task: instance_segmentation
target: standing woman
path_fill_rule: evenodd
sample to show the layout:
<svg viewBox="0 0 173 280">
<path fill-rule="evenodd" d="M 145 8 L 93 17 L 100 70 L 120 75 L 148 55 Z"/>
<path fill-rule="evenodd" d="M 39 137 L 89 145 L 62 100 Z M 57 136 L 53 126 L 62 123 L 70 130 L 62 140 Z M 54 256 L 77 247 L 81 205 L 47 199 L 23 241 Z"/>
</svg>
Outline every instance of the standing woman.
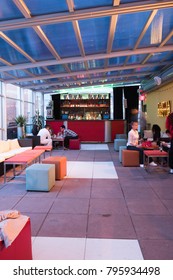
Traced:
<svg viewBox="0 0 173 280">
<path fill-rule="evenodd" d="M 170 169 L 169 173 L 172 174 L 173 174 L 173 113 L 171 113 L 167 116 L 166 123 L 166 129 L 169 130 L 171 142 L 171 145 L 169 151 L 169 165 Z"/>
</svg>

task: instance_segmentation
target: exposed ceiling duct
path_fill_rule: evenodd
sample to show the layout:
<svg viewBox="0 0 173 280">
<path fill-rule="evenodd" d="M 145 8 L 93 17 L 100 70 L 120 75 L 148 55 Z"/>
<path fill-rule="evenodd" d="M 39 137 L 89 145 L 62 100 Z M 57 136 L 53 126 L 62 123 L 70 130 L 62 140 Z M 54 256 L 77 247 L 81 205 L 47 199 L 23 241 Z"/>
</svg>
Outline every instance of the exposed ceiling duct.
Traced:
<svg viewBox="0 0 173 280">
<path fill-rule="evenodd" d="M 150 91 L 159 86 L 162 86 L 166 83 L 171 81 L 173 77 L 173 66 L 172 66 L 168 68 L 159 73 L 158 72 L 158 76 L 150 77 L 147 81 L 146 79 L 142 81 L 141 85 L 142 89 L 146 91 Z"/>
</svg>

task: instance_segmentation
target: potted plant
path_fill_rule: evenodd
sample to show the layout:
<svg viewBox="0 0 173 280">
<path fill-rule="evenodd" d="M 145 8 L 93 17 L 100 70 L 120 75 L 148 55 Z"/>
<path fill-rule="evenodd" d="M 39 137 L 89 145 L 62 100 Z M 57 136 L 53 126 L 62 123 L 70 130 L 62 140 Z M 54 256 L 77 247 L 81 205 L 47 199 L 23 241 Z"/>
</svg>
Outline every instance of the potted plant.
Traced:
<svg viewBox="0 0 173 280">
<path fill-rule="evenodd" d="M 39 114 L 39 110 L 36 110 L 35 114 L 36 115 L 32 117 L 33 128 L 32 131 L 33 135 L 37 135 L 37 133 L 38 133 L 40 129 L 44 127 L 44 117 Z"/>
<path fill-rule="evenodd" d="M 18 139 L 23 138 L 24 138 L 25 132 L 25 128 L 26 120 L 27 120 L 25 116 L 21 115 L 19 115 L 14 119 L 17 125 L 17 131 Z"/>
</svg>

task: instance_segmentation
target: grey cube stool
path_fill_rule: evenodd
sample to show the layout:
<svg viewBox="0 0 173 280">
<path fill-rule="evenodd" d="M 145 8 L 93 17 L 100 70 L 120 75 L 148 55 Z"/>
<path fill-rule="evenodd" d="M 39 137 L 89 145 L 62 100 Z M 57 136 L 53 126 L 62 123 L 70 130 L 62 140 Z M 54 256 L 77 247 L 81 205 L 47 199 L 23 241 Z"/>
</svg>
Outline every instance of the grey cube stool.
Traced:
<svg viewBox="0 0 173 280">
<path fill-rule="evenodd" d="M 122 150 L 126 150 L 127 148 L 127 146 L 120 146 L 119 149 L 119 162 L 122 163 Z"/>
<path fill-rule="evenodd" d="M 55 165 L 53 164 L 34 164 L 26 168 L 26 190 L 29 191 L 49 191 L 55 184 Z"/>
<path fill-rule="evenodd" d="M 125 134 L 116 134 L 115 137 L 115 139 L 127 139 L 127 135 Z"/>
<path fill-rule="evenodd" d="M 115 151 L 119 151 L 119 147 L 121 146 L 125 146 L 127 142 L 127 140 L 125 139 L 114 139 L 114 149 Z"/>
</svg>

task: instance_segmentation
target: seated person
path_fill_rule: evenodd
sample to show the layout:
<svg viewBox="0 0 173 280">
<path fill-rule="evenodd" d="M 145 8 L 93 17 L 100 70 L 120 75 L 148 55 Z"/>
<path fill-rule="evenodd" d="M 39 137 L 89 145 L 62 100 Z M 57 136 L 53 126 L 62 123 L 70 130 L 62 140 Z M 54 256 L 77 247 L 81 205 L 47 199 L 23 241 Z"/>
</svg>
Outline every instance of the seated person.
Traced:
<svg viewBox="0 0 173 280">
<path fill-rule="evenodd" d="M 160 145 L 161 129 L 157 124 L 154 124 L 152 127 L 153 139 L 154 143 L 155 141 L 157 145 Z"/>
<path fill-rule="evenodd" d="M 139 142 L 139 134 L 137 128 L 138 130 L 138 122 L 132 122 L 131 124 L 132 128 L 129 132 L 128 135 L 127 150 L 134 150 L 139 151 L 139 155 L 140 167 L 144 167 L 143 162 L 143 150 L 142 146 L 138 144 Z M 151 166 L 157 166 L 157 164 L 152 161 L 150 163 Z"/>
<path fill-rule="evenodd" d="M 40 143 L 44 145 L 51 146 L 52 146 L 52 142 L 51 135 L 50 133 L 51 129 L 49 125 L 45 125 L 45 127 L 41 129 L 40 130 L 37 135 L 40 136 Z"/>
<path fill-rule="evenodd" d="M 162 137 L 162 138 L 166 138 L 170 139 L 170 133 L 168 129 L 167 128 L 165 132 L 163 132 Z"/>
<path fill-rule="evenodd" d="M 60 131 L 60 137 L 61 135 L 64 139 L 64 149 L 68 149 L 69 147 L 69 140 L 72 139 L 78 139 L 78 137 L 77 133 L 76 133 L 73 131 L 69 129 L 66 129 L 65 125 L 61 125 L 60 129 L 61 133 Z"/>
</svg>

